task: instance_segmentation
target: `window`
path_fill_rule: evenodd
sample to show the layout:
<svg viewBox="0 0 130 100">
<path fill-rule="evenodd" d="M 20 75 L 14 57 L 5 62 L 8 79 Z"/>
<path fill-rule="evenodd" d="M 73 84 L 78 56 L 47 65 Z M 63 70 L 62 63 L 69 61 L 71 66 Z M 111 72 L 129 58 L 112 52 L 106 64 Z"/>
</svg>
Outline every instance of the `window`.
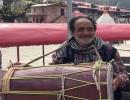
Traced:
<svg viewBox="0 0 130 100">
<path fill-rule="evenodd" d="M 45 18 L 43 17 L 40 18 L 40 23 L 41 23 L 45 22 Z"/>
<path fill-rule="evenodd" d="M 36 23 L 39 23 L 39 19 L 37 17 L 36 19 Z"/>
<path fill-rule="evenodd" d="M 34 12 L 36 12 L 36 8 L 34 8 Z"/>
<path fill-rule="evenodd" d="M 42 13 L 44 13 L 44 7 L 42 7 Z"/>
<path fill-rule="evenodd" d="M 60 13 L 61 16 L 64 16 L 65 14 L 65 12 L 63 8 L 61 8 Z"/>
<path fill-rule="evenodd" d="M 33 17 L 33 22 L 35 22 L 35 17 Z"/>
</svg>

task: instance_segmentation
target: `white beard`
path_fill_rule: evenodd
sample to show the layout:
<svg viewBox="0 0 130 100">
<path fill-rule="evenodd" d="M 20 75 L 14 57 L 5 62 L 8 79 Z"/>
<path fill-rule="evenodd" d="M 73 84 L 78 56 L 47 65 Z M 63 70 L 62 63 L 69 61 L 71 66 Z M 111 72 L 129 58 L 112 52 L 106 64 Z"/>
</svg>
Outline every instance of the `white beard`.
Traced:
<svg viewBox="0 0 130 100">
<path fill-rule="evenodd" d="M 90 38 L 84 38 L 80 39 L 82 38 L 78 39 L 80 38 L 77 39 L 75 38 L 79 45 L 83 47 L 85 47 L 92 43 L 92 42 L 95 38 L 95 36 L 94 36 Z"/>
</svg>

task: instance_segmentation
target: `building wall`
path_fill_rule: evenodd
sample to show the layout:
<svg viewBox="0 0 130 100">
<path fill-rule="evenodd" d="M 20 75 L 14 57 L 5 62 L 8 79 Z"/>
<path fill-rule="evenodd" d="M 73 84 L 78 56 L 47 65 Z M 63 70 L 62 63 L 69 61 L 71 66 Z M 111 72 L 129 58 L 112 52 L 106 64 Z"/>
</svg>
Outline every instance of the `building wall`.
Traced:
<svg viewBox="0 0 130 100">
<path fill-rule="evenodd" d="M 44 13 L 44 7 L 32 7 L 31 10 L 31 14 L 34 15 L 43 15 Z"/>
<path fill-rule="evenodd" d="M 61 9 L 65 10 L 64 11 L 65 17 L 66 15 L 66 7 L 56 6 L 52 6 L 54 5 L 50 6 L 46 6 L 34 7 L 31 8 L 31 13 L 32 17 L 31 18 L 32 22 L 36 22 L 37 24 L 37 19 L 40 20 L 41 16 L 43 18 L 43 22 L 47 22 L 45 23 L 50 22 L 52 22 L 57 19 L 57 18 L 61 16 Z"/>
<path fill-rule="evenodd" d="M 44 17 L 46 14 L 44 10 L 44 7 L 42 6 L 38 6 L 36 7 L 32 7 L 31 10 L 31 17 L 27 17 L 32 19 L 30 20 L 29 18 L 29 22 L 30 21 L 34 23 L 40 23 L 40 19 Z M 43 20 L 44 22 L 44 19 Z"/>
<path fill-rule="evenodd" d="M 65 7 L 53 6 L 47 6 L 49 7 L 45 8 L 45 12 L 47 13 L 46 20 L 46 22 L 52 22 L 61 16 L 61 9 L 64 9 L 65 13 L 65 17 L 66 15 L 66 8 Z"/>
</svg>

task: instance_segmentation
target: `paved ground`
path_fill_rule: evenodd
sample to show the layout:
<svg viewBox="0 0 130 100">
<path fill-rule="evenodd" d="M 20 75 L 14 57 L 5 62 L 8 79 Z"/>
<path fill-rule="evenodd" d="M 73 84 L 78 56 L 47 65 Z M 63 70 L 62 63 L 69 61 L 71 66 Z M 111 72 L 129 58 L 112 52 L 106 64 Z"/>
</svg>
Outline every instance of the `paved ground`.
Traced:
<svg viewBox="0 0 130 100">
<path fill-rule="evenodd" d="M 33 59 L 38 57 L 42 55 L 42 47 L 40 46 L 31 46 L 25 47 L 26 46 L 20 48 L 20 62 L 25 63 L 26 63 L 32 60 Z M 16 47 L 12 47 L 10 48 L 1 48 L 2 54 L 2 67 L 5 68 L 9 65 L 10 65 L 10 59 L 12 63 L 16 62 L 17 60 L 17 54 Z M 45 54 L 46 54 L 58 48 L 60 46 L 58 45 L 45 45 Z M 130 51 L 130 42 L 128 41 L 127 40 L 126 44 L 116 45 L 114 45 L 116 48 L 121 49 L 127 50 L 128 48 Z M 121 56 L 130 56 L 129 53 L 129 51 L 123 51 L 119 50 Z M 52 60 L 51 55 L 50 55 L 46 57 L 45 58 L 46 65 L 48 65 Z M 42 60 L 43 61 L 42 59 L 34 63 L 32 63 L 32 66 L 39 66 L 43 64 Z"/>
</svg>

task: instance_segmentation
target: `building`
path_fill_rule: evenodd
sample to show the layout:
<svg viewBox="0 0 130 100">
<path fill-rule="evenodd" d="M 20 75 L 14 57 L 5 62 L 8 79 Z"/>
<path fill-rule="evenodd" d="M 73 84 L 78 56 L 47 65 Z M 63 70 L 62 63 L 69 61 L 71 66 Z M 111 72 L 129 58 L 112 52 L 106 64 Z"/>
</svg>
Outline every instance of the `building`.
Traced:
<svg viewBox="0 0 130 100">
<path fill-rule="evenodd" d="M 58 18 L 62 16 L 66 16 L 66 10 L 67 12 L 66 7 L 67 6 L 63 3 L 58 3 L 54 4 L 41 4 L 33 5 L 31 8 L 31 13 L 27 15 L 29 19 L 29 22 L 42 23 L 49 23 L 53 22 L 58 19 Z"/>
<path fill-rule="evenodd" d="M 66 23 L 67 21 L 67 17 L 66 16 L 62 16 L 60 17 L 56 20 L 55 21 L 54 23 Z M 86 16 L 86 15 L 77 10 L 74 10 L 73 13 L 74 18 L 75 17 L 80 16 Z"/>
<path fill-rule="evenodd" d="M 44 3 L 42 4 L 33 5 L 31 8 L 31 13 L 29 14 L 27 14 L 29 22 L 42 23 L 42 22 L 49 23 L 47 22 L 52 23 L 57 21 L 55 20 L 58 20 L 61 16 L 65 18 L 67 17 L 67 7 L 66 0 L 55 3 L 54 2 L 52 3 L 47 3 L 48 2 L 53 0 L 45 0 L 44 0 Z M 81 0 L 73 0 L 72 4 L 73 10 L 74 11 L 76 10 L 83 14 L 91 17 L 96 20 L 102 15 L 104 11 L 107 11 L 112 18 L 117 22 L 120 22 L 118 21 L 120 16 L 125 15 L 130 15 L 130 11 L 129 11 L 122 9 L 119 8 L 115 6 L 96 5 L 94 4 L 85 2 Z M 46 1 L 46 4 L 45 2 Z"/>
<path fill-rule="evenodd" d="M 89 16 L 90 16 L 96 20 L 102 15 L 104 11 L 108 11 L 109 14 L 117 23 L 118 21 L 119 16 L 126 15 L 130 15 L 130 11 L 118 8 L 119 7 L 113 6 L 109 6 L 101 5 L 97 5 L 90 3 L 83 2 L 79 2 L 75 1 L 77 2 L 74 1 L 74 8 L 79 10 L 79 11 L 88 15 Z"/>
</svg>

